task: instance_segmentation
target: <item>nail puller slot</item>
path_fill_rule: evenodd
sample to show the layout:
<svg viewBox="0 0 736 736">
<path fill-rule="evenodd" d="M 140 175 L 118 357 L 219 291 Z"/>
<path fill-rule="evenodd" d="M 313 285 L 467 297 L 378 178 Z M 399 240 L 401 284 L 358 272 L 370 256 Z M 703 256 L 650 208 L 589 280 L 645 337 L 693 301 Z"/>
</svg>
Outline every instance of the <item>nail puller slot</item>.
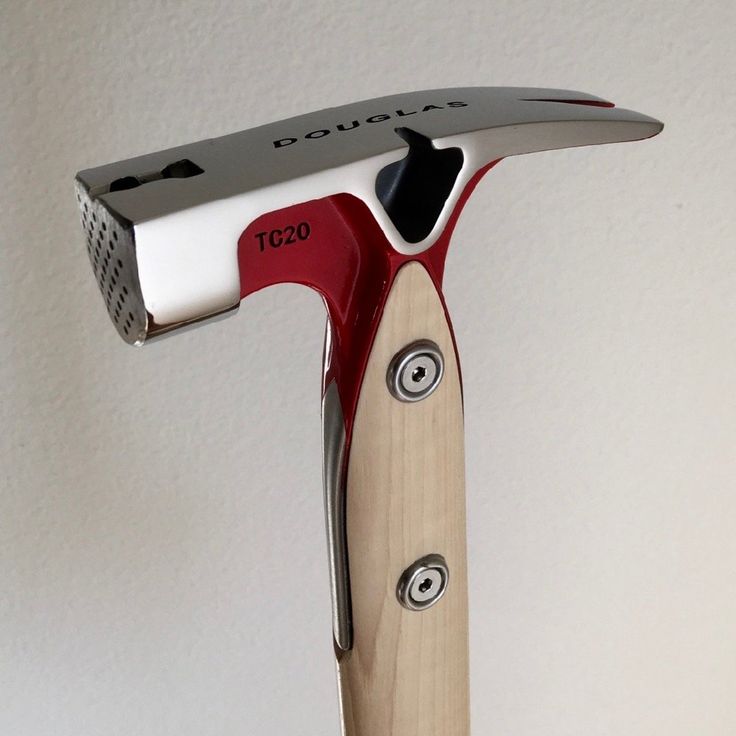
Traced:
<svg viewBox="0 0 736 736">
<path fill-rule="evenodd" d="M 204 173 L 203 169 L 189 159 L 183 159 L 172 163 L 160 170 L 137 175 L 131 175 L 119 178 L 111 182 L 107 188 L 103 187 L 96 191 L 92 192 L 93 196 L 135 188 L 148 183 L 165 179 L 178 178 L 190 178 Z"/>
</svg>

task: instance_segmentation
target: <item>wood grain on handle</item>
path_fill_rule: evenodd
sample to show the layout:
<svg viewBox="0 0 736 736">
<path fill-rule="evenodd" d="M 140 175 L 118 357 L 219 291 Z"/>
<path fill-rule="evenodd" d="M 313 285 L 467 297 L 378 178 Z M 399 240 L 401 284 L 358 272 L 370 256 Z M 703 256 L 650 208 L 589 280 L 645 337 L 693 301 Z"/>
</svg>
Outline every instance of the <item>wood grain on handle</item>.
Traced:
<svg viewBox="0 0 736 736">
<path fill-rule="evenodd" d="M 338 653 L 338 667 L 345 736 L 469 736 L 467 592 L 462 399 L 459 374 L 451 334 L 440 298 L 424 267 L 413 261 L 399 271 L 386 304 L 366 370 L 357 409 L 347 469 L 347 532 L 354 640 L 352 650 Z M 388 392 L 386 374 L 393 355 L 418 338 L 432 340 L 439 346 L 445 358 L 445 374 L 435 393 L 416 403 L 399 402 Z M 443 555 L 451 573 L 446 595 L 426 611 L 409 611 L 402 607 L 396 598 L 396 585 L 404 569 L 430 552 Z"/>
</svg>

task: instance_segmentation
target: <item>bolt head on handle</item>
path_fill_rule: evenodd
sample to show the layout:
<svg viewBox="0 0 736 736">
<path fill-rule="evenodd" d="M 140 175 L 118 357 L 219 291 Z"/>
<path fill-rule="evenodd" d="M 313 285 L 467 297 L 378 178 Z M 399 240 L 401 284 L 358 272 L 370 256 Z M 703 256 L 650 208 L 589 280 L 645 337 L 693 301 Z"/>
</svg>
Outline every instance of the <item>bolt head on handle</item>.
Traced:
<svg viewBox="0 0 736 736">
<path fill-rule="evenodd" d="M 89 256 L 110 315 L 122 338 L 132 345 L 234 311 L 245 294 L 272 283 L 293 281 L 310 284 L 322 292 L 331 308 L 341 309 L 340 279 L 331 280 L 304 263 L 315 257 L 331 259 L 333 270 L 348 272 L 372 257 L 317 242 L 347 225 L 353 215 L 371 223 L 373 241 L 384 242 L 392 257 L 414 258 L 442 245 L 466 197 L 488 165 L 507 156 L 550 149 L 648 138 L 662 130 L 662 124 L 652 118 L 613 106 L 600 98 L 578 92 L 531 88 L 476 87 L 413 92 L 349 104 L 79 172 L 76 181 L 78 202 L 87 236 Z M 339 213 L 316 206 L 314 217 L 268 220 L 268 214 L 334 198 L 343 197 Z M 251 231 L 249 254 L 243 254 L 242 236 L 257 220 L 272 225 Z M 312 254 L 298 250 L 309 239 Z M 360 203 L 344 207 L 346 195 Z"/>
<path fill-rule="evenodd" d="M 395 355 L 387 371 L 387 382 L 389 390 L 396 399 L 406 402 L 415 402 L 423 400 L 432 394 L 438 386 L 443 376 L 444 370 L 444 358 L 440 349 L 435 343 L 429 340 L 418 340 L 407 346 Z"/>
</svg>

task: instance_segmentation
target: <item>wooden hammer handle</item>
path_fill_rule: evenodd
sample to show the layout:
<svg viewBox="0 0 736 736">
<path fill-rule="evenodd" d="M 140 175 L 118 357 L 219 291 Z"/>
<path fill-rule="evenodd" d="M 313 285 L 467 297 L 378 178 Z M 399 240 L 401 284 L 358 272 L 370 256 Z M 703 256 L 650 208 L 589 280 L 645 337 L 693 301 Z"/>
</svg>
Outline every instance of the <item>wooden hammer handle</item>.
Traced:
<svg viewBox="0 0 736 736">
<path fill-rule="evenodd" d="M 344 735 L 349 736 L 469 736 L 468 631 L 462 394 L 454 345 L 443 304 L 424 266 L 412 261 L 400 269 L 389 294 L 371 352 L 358 401 L 346 474 L 346 524 L 353 634 L 352 649 L 337 652 Z M 395 354 L 416 340 L 429 340 L 437 344 L 444 358 L 444 375 L 435 392 L 421 400 L 410 404 L 393 397 L 387 386 L 387 370 Z M 427 610 L 410 610 L 400 605 L 396 587 L 405 569 L 430 553 L 443 556 L 449 569 L 449 583 L 443 597 Z"/>
</svg>

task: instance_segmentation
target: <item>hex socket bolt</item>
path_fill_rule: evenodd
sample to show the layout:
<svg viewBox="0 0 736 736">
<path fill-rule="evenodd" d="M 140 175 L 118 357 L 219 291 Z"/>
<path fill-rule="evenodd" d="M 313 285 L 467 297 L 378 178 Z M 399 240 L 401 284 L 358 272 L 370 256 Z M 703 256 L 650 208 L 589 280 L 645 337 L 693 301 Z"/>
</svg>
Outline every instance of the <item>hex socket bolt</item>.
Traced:
<svg viewBox="0 0 736 736">
<path fill-rule="evenodd" d="M 134 345 L 234 312 L 247 295 L 276 283 L 301 283 L 321 293 L 328 313 L 323 390 L 323 466 L 335 643 L 344 733 L 348 736 L 415 736 L 421 733 L 468 736 L 467 590 L 461 384 L 454 342 L 441 291 L 446 253 L 461 208 L 483 175 L 504 158 L 529 152 L 650 138 L 662 130 L 661 122 L 587 94 L 554 89 L 477 87 L 420 91 L 354 103 L 82 171 L 76 176 L 76 191 L 90 260 L 110 316 L 121 338 Z M 415 599 L 432 598 L 432 606 L 415 605 L 396 587 L 403 570 L 433 554 L 452 572 L 452 585 L 435 598 L 437 567 L 416 581 Z M 428 354 L 393 374 L 392 360 L 417 343 L 434 346 Z"/>
</svg>

